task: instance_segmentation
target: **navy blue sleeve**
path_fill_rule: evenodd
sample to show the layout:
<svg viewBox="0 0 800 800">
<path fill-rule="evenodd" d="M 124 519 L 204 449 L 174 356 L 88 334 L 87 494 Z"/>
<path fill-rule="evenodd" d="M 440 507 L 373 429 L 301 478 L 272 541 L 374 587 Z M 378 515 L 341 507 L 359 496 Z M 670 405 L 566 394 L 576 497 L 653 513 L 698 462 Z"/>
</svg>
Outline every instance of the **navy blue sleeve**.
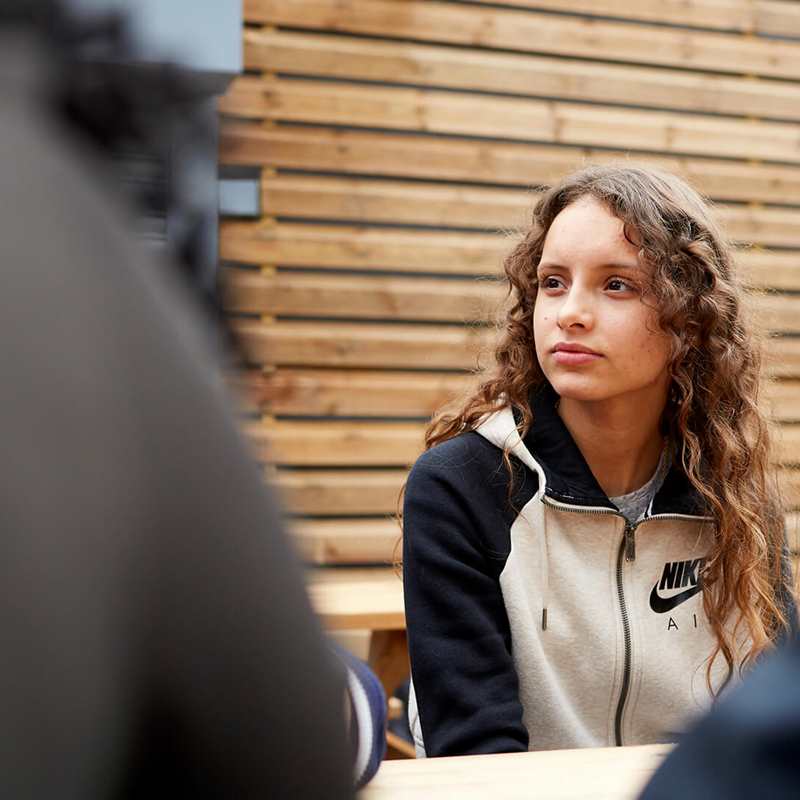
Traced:
<svg viewBox="0 0 800 800">
<path fill-rule="evenodd" d="M 800 784 L 800 763 L 797 756 L 800 733 L 800 645 L 795 642 L 772 654 L 747 675 L 742 684 L 725 697 L 687 734 L 659 768 L 641 796 L 641 800 L 747 800 L 758 797 L 782 800 L 797 797 Z"/>
<path fill-rule="evenodd" d="M 487 548 L 484 527 L 492 521 L 509 527 L 491 508 L 494 493 L 488 487 L 490 476 L 481 473 L 479 460 L 468 456 L 462 436 L 426 452 L 414 466 L 407 483 L 404 506 L 403 568 L 408 638 L 413 681 L 426 753 L 429 757 L 528 750 L 528 733 L 523 723 L 517 676 L 512 659 L 509 626 L 498 578 L 508 554 Z"/>
</svg>

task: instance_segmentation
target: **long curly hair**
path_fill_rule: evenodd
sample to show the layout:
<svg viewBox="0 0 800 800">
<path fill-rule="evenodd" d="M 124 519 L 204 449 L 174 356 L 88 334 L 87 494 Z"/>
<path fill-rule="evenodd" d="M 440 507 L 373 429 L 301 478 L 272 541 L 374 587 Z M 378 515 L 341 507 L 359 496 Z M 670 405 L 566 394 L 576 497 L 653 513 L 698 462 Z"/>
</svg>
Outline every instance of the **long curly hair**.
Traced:
<svg viewBox="0 0 800 800">
<path fill-rule="evenodd" d="M 761 338 L 748 321 L 743 305 L 743 287 L 735 275 L 731 248 L 711 214 L 708 203 L 679 177 L 642 166 L 613 165 L 584 167 L 541 194 L 534 207 L 531 225 L 503 262 L 509 286 L 508 308 L 499 334 L 493 368 L 458 408 L 437 412 L 426 431 L 426 449 L 477 426 L 487 414 L 509 405 L 518 411 L 521 437 L 535 424 L 528 400 L 530 391 L 546 380 L 535 354 L 533 317 L 537 294 L 536 273 L 547 233 L 556 216 L 570 204 L 588 195 L 602 202 L 623 223 L 626 237 L 639 248 L 639 259 L 653 266 L 652 284 L 646 288 L 657 304 L 660 326 L 671 338 L 670 398 L 662 415 L 662 431 L 670 440 L 673 452 L 714 519 L 714 541 L 703 574 L 705 612 L 718 642 L 708 661 L 707 680 L 711 689 L 711 666 L 721 652 L 727 664 L 729 677 L 772 645 L 789 624 L 780 599 L 791 589 L 783 556 L 785 536 L 782 509 L 774 477 L 769 472 L 770 443 L 766 419 L 758 404 L 761 375 Z M 504 452 L 505 465 L 511 470 L 509 454 Z"/>
</svg>

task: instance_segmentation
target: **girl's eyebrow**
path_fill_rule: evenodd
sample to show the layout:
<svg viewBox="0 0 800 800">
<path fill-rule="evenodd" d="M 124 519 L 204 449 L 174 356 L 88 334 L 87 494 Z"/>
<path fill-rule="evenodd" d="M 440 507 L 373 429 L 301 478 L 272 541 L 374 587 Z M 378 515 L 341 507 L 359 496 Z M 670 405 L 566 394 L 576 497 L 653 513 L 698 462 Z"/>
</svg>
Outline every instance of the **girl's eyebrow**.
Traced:
<svg viewBox="0 0 800 800">
<path fill-rule="evenodd" d="M 635 270 L 637 271 L 641 269 L 641 265 L 621 262 L 612 262 L 598 265 L 591 268 L 596 271 L 605 271 L 621 269 L 622 270 Z M 565 271 L 569 271 L 569 267 L 559 264 L 551 262 L 540 262 L 537 268 L 537 271 L 541 269 L 553 269 Z"/>
</svg>

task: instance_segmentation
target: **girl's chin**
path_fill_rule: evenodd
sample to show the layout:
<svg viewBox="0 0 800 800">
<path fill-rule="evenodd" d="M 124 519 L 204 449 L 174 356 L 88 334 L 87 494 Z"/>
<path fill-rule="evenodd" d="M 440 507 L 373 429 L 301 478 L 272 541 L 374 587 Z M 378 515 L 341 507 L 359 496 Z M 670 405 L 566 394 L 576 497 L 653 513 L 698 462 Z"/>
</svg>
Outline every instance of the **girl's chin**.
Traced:
<svg viewBox="0 0 800 800">
<path fill-rule="evenodd" d="M 604 382 L 588 379 L 583 376 L 570 376 L 554 375 L 547 378 L 558 395 L 563 399 L 569 399 L 581 402 L 596 402 L 609 399 L 618 393 L 608 391 L 608 386 Z"/>
</svg>

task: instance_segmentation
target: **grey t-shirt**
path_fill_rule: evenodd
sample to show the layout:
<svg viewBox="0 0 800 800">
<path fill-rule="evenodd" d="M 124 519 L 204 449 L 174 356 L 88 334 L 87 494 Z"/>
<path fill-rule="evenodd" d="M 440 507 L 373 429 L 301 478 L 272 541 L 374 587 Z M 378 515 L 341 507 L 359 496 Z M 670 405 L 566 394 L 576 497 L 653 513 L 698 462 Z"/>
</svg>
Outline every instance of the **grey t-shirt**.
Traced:
<svg viewBox="0 0 800 800">
<path fill-rule="evenodd" d="M 651 501 L 661 486 L 669 468 L 668 448 L 666 446 L 662 451 L 659 462 L 653 475 L 643 486 L 627 494 L 609 498 L 630 523 L 636 522 L 642 518 L 649 506 Z"/>
</svg>

